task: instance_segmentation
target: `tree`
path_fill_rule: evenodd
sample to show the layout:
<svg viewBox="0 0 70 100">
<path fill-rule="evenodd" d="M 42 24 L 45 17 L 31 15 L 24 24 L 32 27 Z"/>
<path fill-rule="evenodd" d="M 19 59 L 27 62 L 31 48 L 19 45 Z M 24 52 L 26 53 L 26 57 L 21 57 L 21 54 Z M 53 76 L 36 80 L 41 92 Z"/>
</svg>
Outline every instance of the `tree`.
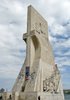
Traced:
<svg viewBox="0 0 70 100">
<path fill-rule="evenodd" d="M 2 88 L 0 89 L 0 93 L 3 93 L 5 90 L 6 89 Z"/>
</svg>

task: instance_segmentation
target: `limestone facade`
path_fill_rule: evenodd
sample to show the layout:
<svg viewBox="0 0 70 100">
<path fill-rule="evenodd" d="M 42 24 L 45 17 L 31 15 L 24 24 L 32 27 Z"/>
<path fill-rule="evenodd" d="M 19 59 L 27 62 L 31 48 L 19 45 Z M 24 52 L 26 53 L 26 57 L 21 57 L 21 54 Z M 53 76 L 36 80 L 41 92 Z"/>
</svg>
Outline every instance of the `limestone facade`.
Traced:
<svg viewBox="0 0 70 100">
<path fill-rule="evenodd" d="M 48 34 L 48 26 L 47 21 L 34 9 L 31 5 L 28 7 L 28 11 L 27 26 L 27 33 L 23 34 L 23 38 L 26 43 L 26 57 L 23 65 L 20 72 L 12 89 L 12 100 L 64 100 L 63 90 L 62 87 L 60 74 L 57 65 L 55 63 L 51 45 L 49 41 Z"/>
</svg>

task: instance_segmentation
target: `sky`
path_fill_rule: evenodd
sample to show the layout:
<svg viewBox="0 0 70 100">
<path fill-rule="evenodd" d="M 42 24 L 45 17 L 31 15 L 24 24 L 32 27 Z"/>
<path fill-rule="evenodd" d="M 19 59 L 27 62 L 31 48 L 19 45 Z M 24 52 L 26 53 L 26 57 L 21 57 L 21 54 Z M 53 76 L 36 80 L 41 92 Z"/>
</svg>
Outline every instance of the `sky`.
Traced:
<svg viewBox="0 0 70 100">
<path fill-rule="evenodd" d="M 11 90 L 12 87 L 19 72 L 24 62 L 25 57 L 26 53 L 26 45 L 24 41 L 23 40 L 23 34 L 27 32 L 27 9 L 28 5 L 32 5 L 46 20 L 48 23 L 48 30 L 50 43 L 51 43 L 55 58 L 55 63 L 57 63 L 59 70 L 60 70 L 63 87 L 65 89 L 70 89 L 70 0 L 0 0 L 0 88 L 4 88 L 7 90 Z"/>
</svg>

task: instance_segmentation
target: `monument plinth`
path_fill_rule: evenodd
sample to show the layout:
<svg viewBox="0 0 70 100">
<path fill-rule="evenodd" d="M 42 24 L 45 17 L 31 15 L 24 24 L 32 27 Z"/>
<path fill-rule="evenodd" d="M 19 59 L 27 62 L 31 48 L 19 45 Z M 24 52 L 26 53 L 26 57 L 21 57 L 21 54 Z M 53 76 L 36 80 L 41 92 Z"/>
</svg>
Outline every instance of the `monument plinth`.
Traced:
<svg viewBox="0 0 70 100">
<path fill-rule="evenodd" d="M 26 32 L 23 36 L 23 38 L 26 43 L 26 57 L 22 68 L 21 69 L 21 70 L 17 78 L 12 90 L 12 93 L 16 93 L 16 91 L 19 95 L 19 100 L 64 100 L 63 94 L 63 90 L 62 88 L 60 75 L 57 65 L 55 65 L 54 58 L 52 50 L 48 37 L 48 25 L 46 20 L 31 6 L 29 6 L 28 9 L 27 27 L 27 34 Z"/>
</svg>

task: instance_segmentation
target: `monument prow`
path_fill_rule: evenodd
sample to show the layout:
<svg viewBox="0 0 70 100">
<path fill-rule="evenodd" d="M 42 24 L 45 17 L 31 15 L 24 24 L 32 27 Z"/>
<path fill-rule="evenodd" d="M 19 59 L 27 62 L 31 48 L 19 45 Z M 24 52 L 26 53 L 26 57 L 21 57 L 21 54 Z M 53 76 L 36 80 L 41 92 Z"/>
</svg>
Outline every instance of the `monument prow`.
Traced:
<svg viewBox="0 0 70 100">
<path fill-rule="evenodd" d="M 27 21 L 27 33 L 23 34 L 23 39 L 26 43 L 26 57 L 24 63 L 14 85 L 12 89 L 12 94 L 14 93 L 18 93 L 19 95 L 18 100 L 64 100 L 63 90 L 62 87 L 60 74 L 58 69 L 57 65 L 55 65 L 54 57 L 51 46 L 49 41 L 48 34 L 48 26 L 47 21 L 34 9 L 31 5 L 29 6 L 28 7 L 28 12 L 27 16 L 28 14 Z M 16 100 L 18 99 L 13 99 Z"/>
</svg>

